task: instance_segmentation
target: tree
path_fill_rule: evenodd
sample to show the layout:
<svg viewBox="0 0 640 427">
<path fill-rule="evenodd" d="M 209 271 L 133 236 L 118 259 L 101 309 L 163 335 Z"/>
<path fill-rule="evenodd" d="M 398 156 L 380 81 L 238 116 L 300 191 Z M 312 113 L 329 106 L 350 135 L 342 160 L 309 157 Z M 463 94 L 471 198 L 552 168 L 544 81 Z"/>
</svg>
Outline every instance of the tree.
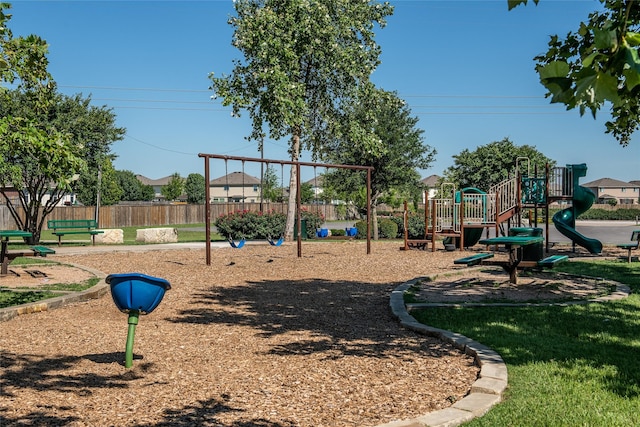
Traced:
<svg viewBox="0 0 640 427">
<path fill-rule="evenodd" d="M 71 187 L 71 183 L 85 167 L 84 161 L 77 153 L 69 135 L 54 128 L 44 128 L 34 114 L 14 114 L 30 110 L 43 114 L 54 101 L 52 95 L 55 91 L 55 85 L 47 69 L 48 61 L 46 56 L 48 49 L 45 41 L 35 35 L 14 38 L 7 24 L 12 16 L 4 12 L 10 8 L 9 3 L 0 3 L 0 84 L 7 82 L 15 85 L 13 92 L 0 85 L 0 167 L 0 191 L 18 228 L 32 233 L 32 237 L 24 240 L 31 244 L 38 242 L 44 220 Z M 16 93 L 23 94 L 30 108 L 24 109 L 14 102 Z M 17 192 L 17 200 L 10 195 L 12 191 Z"/>
<path fill-rule="evenodd" d="M 18 227 L 32 233 L 34 241 L 38 241 L 45 218 L 69 191 L 79 191 L 83 203 L 95 204 L 96 185 L 98 181 L 98 172 L 106 160 L 110 158 L 108 154 L 112 142 L 123 137 L 124 129 L 115 127 L 115 117 L 109 109 L 90 106 L 90 99 L 84 99 L 78 95 L 72 97 L 48 91 L 47 102 L 43 102 L 44 98 L 34 93 L 40 90 L 19 88 L 3 92 L 0 107 L 0 123 L 6 123 L 0 142 L 0 172 L 8 168 L 13 169 L 11 173 L 5 172 L 0 180 L 0 192 L 4 197 Z M 101 181 L 105 191 L 107 204 L 115 201 L 110 198 L 119 196 L 111 194 L 111 190 L 117 191 L 108 180 L 113 175 L 106 173 Z M 9 202 L 12 188 L 20 193 L 19 203 Z M 42 140 L 47 134 L 51 140 L 47 142 Z M 36 136 L 40 143 L 35 143 L 31 138 Z M 57 163 L 56 158 L 65 158 Z"/>
<path fill-rule="evenodd" d="M 627 146 L 633 133 L 640 128 L 640 2 L 636 0 L 599 0 L 604 6 L 604 10 L 591 13 L 587 22 L 582 22 L 577 32 L 569 32 L 564 40 L 556 35 L 551 36 L 547 53 L 534 58 L 537 62 L 536 69 L 542 83 L 548 91 L 546 96 L 551 98 L 551 103 L 564 103 L 568 109 L 578 108 L 581 116 L 589 109 L 595 119 L 597 111 L 609 102 L 612 119 L 606 123 L 606 133 L 612 133 L 622 146 Z M 528 0 L 508 0 L 509 10 Z M 532 0 L 537 4 L 539 0 Z"/>
<path fill-rule="evenodd" d="M 301 183 L 300 188 L 300 195 L 301 203 L 304 204 L 309 204 L 314 202 L 316 198 L 316 196 L 313 188 L 311 184 L 307 182 L 303 183 Z"/>
<path fill-rule="evenodd" d="M 547 163 L 553 167 L 555 163 L 531 146 L 527 145 L 518 147 L 507 138 L 491 143 L 479 147 L 473 152 L 466 149 L 459 154 L 453 156 L 455 164 L 444 171 L 444 181 L 453 183 L 459 188 L 474 187 L 487 192 L 490 187 L 512 176 L 516 169 L 518 158 L 528 158 L 532 169 L 536 164 L 539 170 L 543 170 Z"/>
<path fill-rule="evenodd" d="M 105 157 L 101 166 L 100 183 L 98 183 L 98 175 L 91 173 L 80 174 L 80 178 L 74 186 L 78 199 L 84 205 L 92 206 L 96 204 L 98 189 L 100 192 L 100 204 L 106 206 L 118 203 L 122 198 L 124 192 L 119 184 L 116 172 L 109 157 Z"/>
<path fill-rule="evenodd" d="M 161 193 L 165 198 L 166 200 L 171 201 L 175 200 L 183 194 L 184 186 L 184 180 L 176 171 L 171 177 L 169 181 L 166 185 L 161 188 Z"/>
<path fill-rule="evenodd" d="M 192 173 L 187 176 L 184 187 L 184 190 L 187 196 L 187 202 L 193 204 L 204 204 L 206 199 L 206 181 L 203 175 L 196 173 Z"/>
<path fill-rule="evenodd" d="M 132 171 L 126 170 L 122 170 L 120 171 L 115 171 L 116 179 L 120 188 L 121 188 L 123 192 L 120 201 L 152 201 L 155 195 L 155 192 L 152 186 L 143 184 Z"/>
<path fill-rule="evenodd" d="M 271 202 L 275 202 L 282 201 L 282 188 L 278 186 L 279 182 L 278 177 L 274 168 L 270 166 L 268 166 L 264 173 L 262 180 L 261 189 L 261 193 L 263 200 Z"/>
<path fill-rule="evenodd" d="M 237 15 L 228 22 L 235 28 L 232 44 L 244 53 L 244 61 L 235 59 L 233 74 L 215 78 L 211 72 L 212 88 L 216 95 L 222 97 L 223 105 L 232 106 L 232 115 L 240 115 L 240 110 L 247 110 L 252 120 L 252 130 L 247 139 L 257 140 L 260 150 L 265 136 L 264 125 L 269 127 L 269 138 L 280 139 L 289 135 L 291 160 L 298 161 L 301 148 L 306 148 L 317 154 L 331 129 L 336 126 L 342 101 L 351 97 L 362 86 L 371 85 L 369 77 L 379 63 L 380 48 L 374 41 L 374 23 L 384 28 L 386 16 L 391 15 L 393 8 L 387 3 L 379 3 L 375 1 L 357 2 L 345 0 L 328 0 L 321 2 L 311 2 L 307 0 L 236 0 L 234 4 Z M 286 230 L 287 240 L 293 236 L 297 178 L 296 169 L 292 166 L 289 185 L 290 191 Z M 370 135 L 365 133 L 363 143 L 370 141 Z"/>
<path fill-rule="evenodd" d="M 370 166 L 374 168 L 371 173 L 371 208 L 374 226 L 373 235 L 377 239 L 377 207 L 393 190 L 415 195 L 421 191 L 420 176 L 416 169 L 428 169 L 435 158 L 436 151 L 424 143 L 422 129 L 417 128 L 418 118 L 412 117 L 409 107 L 394 93 L 376 89 L 376 94 L 365 93 L 363 99 L 357 99 L 346 112 L 342 121 L 349 129 L 341 133 L 345 138 L 334 139 L 325 152 L 325 158 L 334 163 Z M 351 194 L 350 201 L 360 201 L 359 208 L 366 211 L 366 173 L 343 169 L 324 175 L 329 185 L 343 194 Z M 353 128 L 358 129 L 372 128 L 381 149 L 372 152 L 358 141 L 359 132 L 353 132 Z"/>
</svg>

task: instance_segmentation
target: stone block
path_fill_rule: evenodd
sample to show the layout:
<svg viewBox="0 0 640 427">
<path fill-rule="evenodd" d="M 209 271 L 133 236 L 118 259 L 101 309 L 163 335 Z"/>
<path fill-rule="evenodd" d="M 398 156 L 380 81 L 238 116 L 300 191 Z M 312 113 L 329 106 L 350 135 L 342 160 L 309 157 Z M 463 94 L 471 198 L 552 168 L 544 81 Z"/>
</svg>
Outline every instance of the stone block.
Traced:
<svg viewBox="0 0 640 427">
<path fill-rule="evenodd" d="M 178 236 L 176 228 L 148 228 L 146 229 L 137 229 L 136 240 L 137 242 L 150 243 L 178 243 Z"/>
<path fill-rule="evenodd" d="M 123 233 L 123 229 L 104 229 L 102 234 L 96 234 L 95 239 L 96 244 L 123 244 L 124 242 Z"/>
</svg>

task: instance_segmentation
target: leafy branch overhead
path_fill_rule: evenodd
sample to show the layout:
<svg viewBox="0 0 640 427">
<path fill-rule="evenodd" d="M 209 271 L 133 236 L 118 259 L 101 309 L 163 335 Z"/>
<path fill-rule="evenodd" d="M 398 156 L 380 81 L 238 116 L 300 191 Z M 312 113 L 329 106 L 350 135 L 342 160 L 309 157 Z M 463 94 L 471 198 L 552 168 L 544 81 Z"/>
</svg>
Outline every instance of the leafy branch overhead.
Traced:
<svg viewBox="0 0 640 427">
<path fill-rule="evenodd" d="M 607 103 L 610 105 L 612 119 L 606 123 L 607 130 L 625 147 L 629 144 L 631 136 L 640 126 L 640 3 L 636 0 L 599 0 L 603 5 L 603 10 L 590 13 L 587 22 L 582 22 L 577 31 L 568 33 L 564 40 L 557 35 L 551 36 L 547 53 L 534 58 L 537 62 L 536 69 L 542 83 L 548 91 L 547 97 L 551 97 L 551 102 L 565 104 L 568 109 L 578 108 L 582 116 L 588 109 L 595 118 L 597 111 Z M 509 0 L 509 10 L 521 4 L 526 4 L 528 0 Z M 539 0 L 532 0 L 537 4 Z"/>
</svg>

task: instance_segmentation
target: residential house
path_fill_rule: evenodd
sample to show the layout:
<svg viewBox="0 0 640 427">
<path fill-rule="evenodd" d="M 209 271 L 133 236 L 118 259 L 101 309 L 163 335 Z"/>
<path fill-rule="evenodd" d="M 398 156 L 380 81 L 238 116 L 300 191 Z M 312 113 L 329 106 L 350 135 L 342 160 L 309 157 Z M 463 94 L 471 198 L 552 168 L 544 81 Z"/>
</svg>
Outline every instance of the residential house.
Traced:
<svg viewBox="0 0 640 427">
<path fill-rule="evenodd" d="M 151 179 L 146 177 L 142 175 L 136 175 L 136 177 L 142 184 L 152 186 L 154 191 L 154 201 L 161 201 L 165 199 L 161 192 L 162 188 L 168 184 L 172 177 L 172 175 L 165 177 L 157 179 Z"/>
<path fill-rule="evenodd" d="M 209 184 L 210 188 L 210 203 L 242 202 L 255 203 L 260 201 L 261 191 L 261 180 L 242 172 L 233 172 L 224 176 L 211 180 Z"/>
<path fill-rule="evenodd" d="M 435 197 L 439 189 L 439 184 L 441 177 L 435 174 L 425 178 L 421 181 L 425 188 L 427 196 L 427 199 L 431 199 Z M 426 203 L 426 200 L 424 200 L 424 193 L 422 197 L 423 199 L 423 203 Z"/>
<path fill-rule="evenodd" d="M 603 178 L 591 182 L 579 184 L 582 186 L 590 189 L 596 194 L 596 203 L 610 203 L 611 200 L 615 200 L 619 204 L 635 204 L 639 203 L 640 193 L 640 185 L 608 178 Z"/>
</svg>

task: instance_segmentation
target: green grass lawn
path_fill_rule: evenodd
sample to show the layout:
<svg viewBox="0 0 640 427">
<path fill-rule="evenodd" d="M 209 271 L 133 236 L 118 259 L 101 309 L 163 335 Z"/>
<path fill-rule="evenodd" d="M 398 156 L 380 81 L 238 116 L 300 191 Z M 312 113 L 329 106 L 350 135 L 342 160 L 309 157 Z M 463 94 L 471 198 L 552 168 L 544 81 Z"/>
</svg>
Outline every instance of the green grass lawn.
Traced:
<svg viewBox="0 0 640 427">
<path fill-rule="evenodd" d="M 471 422 L 468 426 L 631 426 L 640 425 L 640 264 L 615 261 L 571 262 L 557 267 L 561 271 L 611 279 L 628 284 L 632 290 L 630 297 L 622 301 L 571 306 L 504 308 L 438 308 L 411 313 L 422 323 L 460 333 L 492 348 L 502 356 L 508 368 L 509 386 L 504 396 L 506 401 L 495 407 L 486 415 Z"/>
</svg>

